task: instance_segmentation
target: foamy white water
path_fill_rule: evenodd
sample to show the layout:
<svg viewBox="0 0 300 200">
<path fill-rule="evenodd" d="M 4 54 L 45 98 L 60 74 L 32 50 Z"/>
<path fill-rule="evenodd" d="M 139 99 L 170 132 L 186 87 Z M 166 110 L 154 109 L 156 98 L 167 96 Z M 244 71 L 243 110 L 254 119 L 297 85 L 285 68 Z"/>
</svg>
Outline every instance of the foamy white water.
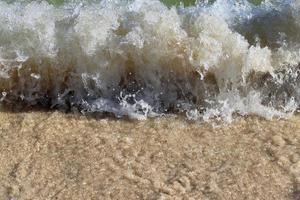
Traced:
<svg viewBox="0 0 300 200">
<path fill-rule="evenodd" d="M 95 3 L 75 2 L 56 7 L 44 1 L 11 3 L 0 2 L 0 85 L 1 99 L 4 104 L 13 104 L 19 102 L 32 105 L 66 109 L 77 108 L 83 112 L 104 112 L 113 113 L 117 116 L 128 116 L 141 119 L 166 113 L 183 112 L 191 119 L 201 119 L 208 120 L 216 117 L 230 122 L 234 114 L 248 115 L 255 114 L 268 118 L 288 116 L 298 109 L 300 101 L 299 69 L 300 55 L 300 3 L 291 0 L 267 1 L 256 7 L 246 1 L 218 0 L 212 4 L 199 3 L 192 7 L 169 8 L 157 0 L 136 0 L 130 1 L 114 0 L 103 0 Z"/>
</svg>

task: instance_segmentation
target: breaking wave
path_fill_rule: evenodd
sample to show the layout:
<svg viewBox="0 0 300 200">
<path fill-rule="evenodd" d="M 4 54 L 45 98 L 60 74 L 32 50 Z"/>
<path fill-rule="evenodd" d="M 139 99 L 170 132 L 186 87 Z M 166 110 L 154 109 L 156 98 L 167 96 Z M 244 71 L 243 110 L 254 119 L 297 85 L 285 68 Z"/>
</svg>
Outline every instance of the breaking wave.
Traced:
<svg viewBox="0 0 300 200">
<path fill-rule="evenodd" d="M 255 6 L 247 1 L 218 0 L 213 3 L 198 2 L 195 6 L 185 7 L 181 6 L 169 8 L 157 0 L 103 0 L 86 3 L 78 1 L 57 6 L 49 4 L 45 1 L 0 3 L 0 97 L 3 105 L 13 105 L 20 103 L 32 106 L 40 106 L 68 110 L 77 109 L 84 113 L 94 112 L 113 113 L 118 117 L 125 116 L 142 119 L 167 113 L 185 113 L 189 119 L 202 119 L 207 120 L 214 118 L 231 121 L 234 114 L 245 115 L 255 114 L 266 118 L 285 117 L 297 111 L 300 104 L 300 2 L 291 0 L 267 1 Z"/>
</svg>

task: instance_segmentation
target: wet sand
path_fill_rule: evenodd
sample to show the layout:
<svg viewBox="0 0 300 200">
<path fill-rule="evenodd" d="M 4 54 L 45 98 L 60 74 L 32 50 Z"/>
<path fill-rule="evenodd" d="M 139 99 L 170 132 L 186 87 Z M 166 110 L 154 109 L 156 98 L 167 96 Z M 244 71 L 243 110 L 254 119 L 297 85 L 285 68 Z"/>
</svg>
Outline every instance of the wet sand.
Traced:
<svg viewBox="0 0 300 200">
<path fill-rule="evenodd" d="M 26 112 L 22 113 L 0 112 L 0 199 L 6 200 L 45 199 L 220 199 L 283 199 L 300 200 L 300 115 L 287 120 L 277 120 L 269 121 L 256 117 L 241 118 L 236 120 L 231 124 L 223 124 L 213 128 L 211 124 L 198 123 L 192 123 L 180 118 L 171 117 L 141 121 L 118 120 L 109 118 L 99 119 L 56 112 Z"/>
</svg>

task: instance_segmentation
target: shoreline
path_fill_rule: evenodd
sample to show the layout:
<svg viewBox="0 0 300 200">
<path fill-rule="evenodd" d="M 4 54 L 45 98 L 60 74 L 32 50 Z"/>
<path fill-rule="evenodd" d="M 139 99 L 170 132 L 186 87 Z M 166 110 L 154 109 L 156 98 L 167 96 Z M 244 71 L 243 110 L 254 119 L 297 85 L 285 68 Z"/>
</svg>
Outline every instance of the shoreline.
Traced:
<svg viewBox="0 0 300 200">
<path fill-rule="evenodd" d="M 211 124 L 205 123 L 190 122 L 180 117 L 169 116 L 141 121 L 106 118 L 97 119 L 89 117 L 57 112 L 35 112 L 0 112 L 1 129 L 0 134 L 0 186 L 0 199 L 179 199 L 287 199 L 298 200 L 300 196 L 300 116 L 296 115 L 289 119 L 275 120 L 267 120 L 257 117 L 239 117 L 230 124 L 222 124 L 214 128 Z"/>
</svg>

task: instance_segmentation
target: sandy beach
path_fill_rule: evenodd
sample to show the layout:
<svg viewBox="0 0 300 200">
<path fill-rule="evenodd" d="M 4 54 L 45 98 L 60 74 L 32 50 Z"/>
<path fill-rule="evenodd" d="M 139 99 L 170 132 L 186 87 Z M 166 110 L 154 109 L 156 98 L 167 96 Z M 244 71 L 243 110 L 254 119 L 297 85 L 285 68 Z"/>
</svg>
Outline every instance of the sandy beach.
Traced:
<svg viewBox="0 0 300 200">
<path fill-rule="evenodd" d="M 181 118 L 169 117 L 137 121 L 107 118 L 100 119 L 72 114 L 65 114 L 58 112 L 36 112 L 15 113 L 7 112 L 0 112 L 0 199 L 6 200 L 45 199 L 261 199 L 283 199 L 296 200 L 300 199 L 300 115 L 287 120 L 276 120 L 268 121 L 257 117 L 239 118 L 230 124 L 220 124 L 214 127 L 210 124 L 187 121 Z"/>
<path fill-rule="evenodd" d="M 154 200 L 300 200 L 300 30 L 300 0 L 87 0 L 0 0 L 0 200 L 133 200 L 137 199 Z"/>
</svg>

